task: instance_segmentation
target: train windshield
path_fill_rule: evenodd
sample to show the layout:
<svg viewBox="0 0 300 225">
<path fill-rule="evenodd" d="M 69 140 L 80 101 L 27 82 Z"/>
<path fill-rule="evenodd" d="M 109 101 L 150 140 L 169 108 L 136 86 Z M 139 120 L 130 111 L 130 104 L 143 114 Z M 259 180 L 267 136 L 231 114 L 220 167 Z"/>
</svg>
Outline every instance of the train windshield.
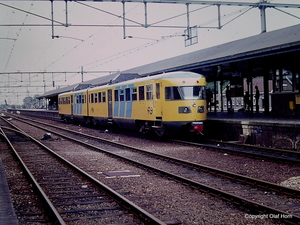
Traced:
<svg viewBox="0 0 300 225">
<path fill-rule="evenodd" d="M 206 98 L 206 93 L 205 86 L 174 86 L 172 87 L 167 87 L 165 88 L 165 92 L 166 100 L 205 100 Z"/>
</svg>

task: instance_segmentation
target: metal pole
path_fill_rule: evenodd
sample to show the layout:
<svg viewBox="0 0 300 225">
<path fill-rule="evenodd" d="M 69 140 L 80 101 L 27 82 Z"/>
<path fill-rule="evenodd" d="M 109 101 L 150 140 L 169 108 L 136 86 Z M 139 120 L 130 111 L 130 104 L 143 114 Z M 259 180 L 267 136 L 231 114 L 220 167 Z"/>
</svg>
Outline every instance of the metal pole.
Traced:
<svg viewBox="0 0 300 225">
<path fill-rule="evenodd" d="M 220 4 L 217 5 L 218 9 L 218 28 L 221 29 L 221 13 Z"/>
<path fill-rule="evenodd" d="M 54 20 L 53 5 L 53 0 L 50 0 L 51 4 L 51 16 L 52 30 L 52 39 L 54 39 Z"/>
<path fill-rule="evenodd" d="M 126 39 L 126 24 L 125 21 L 126 23 L 125 16 L 125 3 L 126 2 L 122 1 L 123 7 L 123 38 Z"/>
<path fill-rule="evenodd" d="M 66 6 L 65 9 L 66 7 L 66 25 L 64 26 L 68 27 L 68 6 L 67 1 L 69 0 L 65 0 L 66 5 L 65 3 Z"/>
<path fill-rule="evenodd" d="M 265 12 L 266 6 L 260 6 L 259 9 L 260 9 L 261 25 L 261 33 L 267 32 L 266 31 L 266 14 Z M 264 0 L 260 0 L 261 3 L 266 3 L 266 1 Z"/>
<path fill-rule="evenodd" d="M 83 66 L 81 66 L 81 70 L 82 82 L 84 82 L 83 77 Z"/>
<path fill-rule="evenodd" d="M 267 67 L 263 67 L 264 74 L 263 78 L 263 82 L 264 90 L 263 89 L 264 95 L 264 112 L 267 116 L 268 115 L 270 111 L 269 108 L 270 105 L 269 100 L 269 87 L 268 83 L 269 79 L 269 71 L 265 68 Z M 273 90 L 275 90 L 274 88 Z"/>
<path fill-rule="evenodd" d="M 187 38 L 189 39 L 191 35 L 190 32 L 190 25 L 189 10 L 189 3 L 186 4 L 187 8 L 187 31 L 188 37 Z"/>
<path fill-rule="evenodd" d="M 148 26 L 147 21 L 147 2 L 144 2 L 145 16 L 145 28 L 149 27 Z"/>
</svg>

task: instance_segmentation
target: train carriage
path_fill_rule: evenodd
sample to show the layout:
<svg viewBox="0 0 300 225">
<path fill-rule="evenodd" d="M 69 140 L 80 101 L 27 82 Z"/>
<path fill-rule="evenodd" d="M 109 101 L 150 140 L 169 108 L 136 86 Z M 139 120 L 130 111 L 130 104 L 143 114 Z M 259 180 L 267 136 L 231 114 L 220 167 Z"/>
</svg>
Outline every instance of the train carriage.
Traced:
<svg viewBox="0 0 300 225">
<path fill-rule="evenodd" d="M 58 96 L 59 106 L 59 113 L 61 116 L 61 118 L 67 121 L 71 121 L 84 122 L 87 120 L 88 116 L 88 110 L 87 95 L 86 90 L 81 90 L 79 91 L 69 92 L 61 94 Z"/>
<path fill-rule="evenodd" d="M 103 125 L 107 125 L 109 115 L 108 114 L 108 104 L 111 99 L 108 100 L 107 93 L 107 88 L 102 88 L 96 87 L 87 90 L 88 100 L 88 114 L 89 116 L 87 122 L 91 123 L 94 125 L 98 125 L 96 124 Z"/>
<path fill-rule="evenodd" d="M 71 92 L 67 93 L 66 93 L 59 95 L 58 101 L 59 113 L 62 115 L 67 115 L 71 116 L 73 114 L 72 112 L 71 101 L 73 101 L 73 93 L 69 93 Z"/>
<path fill-rule="evenodd" d="M 172 133 L 189 132 L 202 133 L 203 129 L 203 123 L 206 119 L 206 105 L 205 88 L 206 82 L 204 76 L 195 73 L 187 72 L 174 72 L 131 80 L 119 83 L 111 84 L 79 91 L 73 93 L 74 100 L 77 99 L 77 106 L 74 102 L 72 107 L 71 118 L 79 120 L 79 117 L 86 122 L 103 125 L 114 124 L 121 128 L 137 129 L 143 133 L 154 131 L 160 136 L 164 135 L 167 131 Z M 65 110 L 65 106 L 61 106 L 59 111 L 62 116 L 68 119 L 70 111 Z M 70 95 L 70 93 L 59 95 L 59 98 Z"/>
</svg>

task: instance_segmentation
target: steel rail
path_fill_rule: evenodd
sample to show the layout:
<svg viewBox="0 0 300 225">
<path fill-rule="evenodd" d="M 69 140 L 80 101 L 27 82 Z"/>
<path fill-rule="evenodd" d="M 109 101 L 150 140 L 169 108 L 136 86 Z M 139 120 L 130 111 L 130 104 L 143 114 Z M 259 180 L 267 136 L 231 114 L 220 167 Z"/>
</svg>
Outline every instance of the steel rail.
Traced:
<svg viewBox="0 0 300 225">
<path fill-rule="evenodd" d="M 1 135 L 5 140 L 13 152 L 17 159 L 20 163 L 21 166 L 30 180 L 31 181 L 41 197 L 42 197 L 44 202 L 47 204 L 47 209 L 48 207 L 51 211 L 50 215 L 51 214 L 52 214 L 54 218 L 55 224 L 65 225 L 66 224 L 46 194 L 36 180 L 20 156 L 17 152 L 1 127 L 0 126 L 1 134 Z M 12 130 L 15 132 L 17 132 L 19 133 L 28 137 L 24 132 L 16 130 Z M 4 128 L 8 129 L 7 127 Z M 3 119 L 2 116 L 1 119 Z"/>
<path fill-rule="evenodd" d="M 135 147 L 128 145 L 109 141 L 109 140 L 94 136 L 75 131 L 70 130 L 65 128 L 59 128 L 56 126 L 38 121 L 38 122 L 30 119 L 26 119 L 28 120 L 58 129 L 62 130 L 97 140 L 118 146 L 130 149 L 138 152 L 156 157 L 158 157 L 179 163 L 188 165 L 188 166 L 196 168 L 203 170 L 210 171 L 214 173 L 218 173 L 223 175 L 229 177 L 252 184 L 255 183 L 262 187 L 266 187 L 271 189 L 275 191 L 291 195 L 296 195 L 300 197 L 300 190 L 289 188 L 284 186 L 269 182 L 234 173 L 205 165 L 191 162 L 177 158 L 157 153 L 152 152 Z M 82 142 L 75 138 L 70 137 L 66 135 L 62 134 L 56 132 L 37 125 L 35 125 L 21 119 L 18 120 L 22 120 L 21 121 L 46 131 L 58 134 L 58 135 L 76 142 L 92 147 L 110 154 L 114 154 L 110 152 L 93 145 Z M 189 142 L 178 141 L 180 143 L 189 144 Z M 172 141 L 177 141 L 176 139 Z"/>
<path fill-rule="evenodd" d="M 223 151 L 232 152 L 238 154 L 246 155 L 250 155 L 255 157 L 268 159 L 277 161 L 279 160 L 291 163 L 295 163 L 300 164 L 300 160 L 292 159 L 287 158 L 261 154 L 252 152 L 241 151 L 224 147 L 220 146 L 213 146 L 205 144 L 188 142 L 189 141 L 176 140 L 172 140 L 175 142 L 192 145 L 200 147 L 202 147 L 219 150 Z M 237 146 L 246 148 L 245 147 L 259 151 L 259 149 L 263 149 L 266 151 L 268 150 L 269 153 L 278 154 L 288 154 L 293 155 L 300 158 L 300 154 L 296 152 L 284 150 L 263 148 L 255 146 L 251 146 L 237 145 Z M 231 143 L 222 142 L 222 144 L 232 145 L 236 145 Z M 278 151 L 279 152 L 274 152 L 274 151 Z"/>
<path fill-rule="evenodd" d="M 45 149 L 57 158 L 71 167 L 76 171 L 91 181 L 98 186 L 114 199 L 118 202 L 122 204 L 124 206 L 139 218 L 148 224 L 159 225 L 166 225 L 166 223 L 160 220 L 140 207 L 135 204 L 112 189 L 108 186 L 101 182 L 78 167 L 74 164 L 70 162 L 66 159 L 58 154 L 48 147 L 36 139 L 31 136 L 27 134 L 21 129 L 17 127 L 13 124 L 6 120 L 6 122 L 13 126 L 16 130 L 6 127 L 5 128 L 13 131 L 18 132 L 23 135 L 24 135 Z M 5 119 L 1 117 L 4 121 Z M 22 160 L 19 156 L 18 154 L 18 157 Z"/>
<path fill-rule="evenodd" d="M 192 186 L 198 188 L 202 190 L 208 191 L 219 197 L 228 199 L 232 200 L 236 203 L 245 205 L 250 206 L 260 212 L 267 212 L 273 214 L 289 215 L 289 218 L 282 219 L 295 224 L 299 224 L 300 220 L 300 216 L 292 214 L 279 210 L 275 208 L 264 205 L 233 194 L 229 193 L 223 191 L 200 183 L 172 173 L 167 172 L 145 164 L 133 160 L 119 155 L 98 147 L 94 145 L 86 143 L 75 138 L 70 137 L 53 131 L 42 128 L 36 125 L 32 125 L 40 128 L 54 133 L 58 135 L 81 144 L 108 154 L 121 159 L 124 160 L 124 159 L 136 165 L 138 165 L 156 172 L 160 174 L 163 174 Z M 188 163 L 194 166 L 200 166 L 205 167 L 205 169 L 217 171 L 221 173 L 225 176 L 230 176 L 234 175 L 234 177 L 240 180 L 248 179 L 248 183 L 252 179 L 252 183 L 258 184 L 261 186 L 268 187 L 269 184 L 272 191 L 276 191 L 281 192 L 277 188 L 281 188 L 287 193 L 300 195 L 300 191 L 298 190 L 289 188 L 251 178 L 236 174 L 232 174 L 232 173 L 205 166 L 187 162 Z M 125 147 L 140 151 L 144 151 L 130 146 L 117 143 L 112 143 Z M 146 152 L 150 154 L 166 158 L 166 156 L 146 151 Z M 182 163 L 182 160 L 167 156 L 170 160 L 174 160 Z M 95 138 L 89 135 L 83 134 L 79 132 L 74 132 L 91 138 Z M 103 140 L 110 143 L 108 140 Z"/>
<path fill-rule="evenodd" d="M 206 140 L 209 142 L 216 143 L 222 145 L 236 147 L 248 148 L 252 150 L 255 150 L 259 151 L 263 150 L 264 152 L 268 152 L 278 154 L 286 154 L 286 156 L 293 156 L 300 157 L 300 152 L 295 151 L 291 150 L 287 150 L 275 148 L 271 148 L 260 146 L 251 145 L 236 143 L 228 142 L 224 141 Z"/>
</svg>

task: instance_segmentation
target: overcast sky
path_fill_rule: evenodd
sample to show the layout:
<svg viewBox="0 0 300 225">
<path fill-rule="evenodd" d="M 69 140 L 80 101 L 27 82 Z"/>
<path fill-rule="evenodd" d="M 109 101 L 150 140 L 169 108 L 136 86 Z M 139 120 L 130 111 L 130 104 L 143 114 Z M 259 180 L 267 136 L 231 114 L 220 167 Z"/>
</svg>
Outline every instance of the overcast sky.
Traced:
<svg viewBox="0 0 300 225">
<path fill-rule="evenodd" d="M 0 104 L 3 104 L 5 99 L 11 104 L 22 104 L 23 98 L 29 95 L 41 94 L 52 89 L 80 82 L 82 75 L 77 73 L 83 67 L 83 71 L 120 71 L 205 48 L 259 34 L 261 32 L 260 13 L 259 8 L 221 6 L 222 29 L 215 29 L 218 25 L 217 18 L 217 6 L 190 5 L 190 26 L 199 25 L 206 28 L 198 28 L 198 43 L 185 48 L 183 33 L 188 21 L 186 15 L 177 16 L 186 13 L 186 5 L 156 4 L 148 4 L 147 23 L 159 26 L 171 26 L 162 28 L 152 27 L 130 27 L 130 25 L 144 24 L 144 3 L 126 3 L 126 36 L 133 37 L 124 39 L 123 27 L 77 26 L 81 25 L 122 25 L 122 3 L 84 2 L 68 2 L 68 27 L 60 26 L 55 26 L 52 34 L 51 21 L 51 6 L 50 1 L 0 1 L 0 69 L 1 73 L 19 72 L 23 74 L 14 75 L 0 74 Z M 300 23 L 298 19 L 274 9 L 268 8 L 266 12 L 267 16 L 267 32 Z M 54 1 L 54 20 L 66 24 L 65 1 Z M 84 81 L 108 74 L 106 73 L 84 74 Z M 300 9 L 280 9 L 299 17 L 300 17 Z M 28 74 L 28 72 L 45 72 L 75 72 L 64 74 L 41 74 Z M 297 0 L 275 0 L 271 3 L 289 3 L 300 4 Z M 260 0 L 241 0 L 238 2 L 257 2 Z M 59 36 L 59 38 L 52 39 L 52 35 Z M 179 28 L 169 28 L 172 26 L 182 26 Z M 51 87 L 55 80 L 55 88 Z"/>
</svg>

